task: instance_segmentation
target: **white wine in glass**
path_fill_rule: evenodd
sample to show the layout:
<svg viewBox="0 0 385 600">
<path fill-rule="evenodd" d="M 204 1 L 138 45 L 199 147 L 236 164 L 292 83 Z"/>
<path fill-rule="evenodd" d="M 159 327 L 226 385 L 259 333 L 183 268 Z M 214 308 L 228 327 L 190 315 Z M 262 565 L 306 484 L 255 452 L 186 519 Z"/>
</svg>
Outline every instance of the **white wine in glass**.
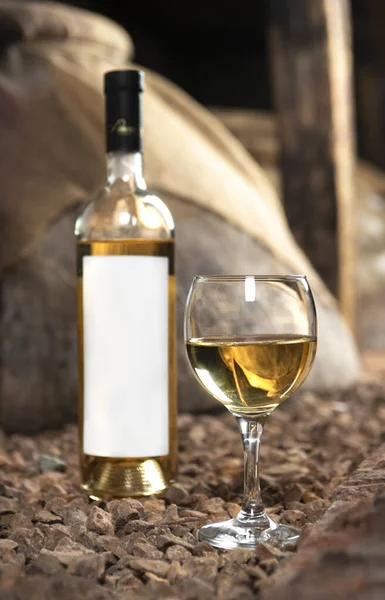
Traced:
<svg viewBox="0 0 385 600">
<path fill-rule="evenodd" d="M 314 301 L 306 278 L 302 276 L 273 277 L 239 276 L 195 277 L 188 297 L 185 316 L 185 336 L 187 357 L 194 373 L 201 385 L 235 416 L 242 434 L 245 456 L 245 488 L 242 509 L 237 517 L 226 522 L 205 526 L 200 531 L 200 538 L 219 548 L 254 547 L 260 541 L 270 541 L 282 547 L 295 543 L 298 537 L 298 530 L 288 525 L 278 525 L 268 517 L 262 505 L 258 474 L 259 445 L 265 419 L 279 404 L 297 390 L 310 371 L 316 352 L 316 317 Z"/>
</svg>

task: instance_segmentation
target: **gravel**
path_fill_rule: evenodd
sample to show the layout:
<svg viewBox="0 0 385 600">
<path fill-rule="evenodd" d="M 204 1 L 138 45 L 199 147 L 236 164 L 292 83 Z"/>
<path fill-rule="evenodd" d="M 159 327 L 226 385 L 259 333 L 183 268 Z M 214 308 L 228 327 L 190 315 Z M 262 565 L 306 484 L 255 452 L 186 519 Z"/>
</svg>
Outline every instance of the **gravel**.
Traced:
<svg viewBox="0 0 385 600">
<path fill-rule="evenodd" d="M 297 562 L 303 552 L 326 552 L 319 540 L 331 535 L 329 513 L 333 515 L 333 533 L 346 530 L 346 518 L 336 518 L 351 506 L 357 507 L 364 501 L 364 509 L 355 508 L 354 523 L 368 521 L 385 509 L 385 449 L 381 444 L 385 437 L 385 385 L 366 381 L 353 390 L 324 397 L 309 393 L 286 402 L 267 420 L 261 455 L 262 491 L 267 511 L 276 520 L 303 528 L 304 536 L 297 553 L 281 552 L 264 543 L 254 550 L 219 551 L 197 540 L 197 531 L 205 523 L 234 517 L 239 509 L 243 483 L 241 442 L 234 419 L 227 412 L 216 415 L 181 415 L 179 419 L 180 445 L 178 481 L 160 498 L 127 499 L 98 503 L 87 498 L 79 488 L 76 426 L 70 426 L 59 432 L 47 432 L 35 437 L 0 435 L 0 600 L 31 600 L 31 588 L 39 599 L 81 600 L 175 598 L 186 600 L 213 598 L 224 600 L 255 598 L 258 593 L 274 599 L 281 591 L 277 582 L 281 570 L 301 577 L 304 559 Z M 338 532 L 339 550 L 346 564 L 346 544 L 355 542 L 355 538 Z M 42 473 L 41 457 L 54 457 L 60 467 Z M 371 531 L 369 526 L 356 526 L 360 536 Z M 295 587 L 291 597 L 300 592 Z M 329 558 L 320 560 L 324 566 Z"/>
</svg>

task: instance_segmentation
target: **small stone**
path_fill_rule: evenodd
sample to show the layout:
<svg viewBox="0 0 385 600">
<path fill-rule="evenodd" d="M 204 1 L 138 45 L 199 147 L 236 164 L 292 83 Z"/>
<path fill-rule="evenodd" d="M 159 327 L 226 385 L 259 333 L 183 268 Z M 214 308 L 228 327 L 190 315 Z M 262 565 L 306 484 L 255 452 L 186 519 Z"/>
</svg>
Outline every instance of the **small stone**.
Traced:
<svg viewBox="0 0 385 600">
<path fill-rule="evenodd" d="M 146 511 L 143 505 L 139 500 L 128 498 L 121 499 L 116 499 L 111 501 L 106 504 L 106 509 L 112 516 L 113 523 L 120 517 L 127 514 L 130 515 L 133 510 L 138 511 L 142 519 L 147 516 Z"/>
<path fill-rule="evenodd" d="M 157 512 L 164 511 L 165 509 L 165 502 L 163 499 L 159 498 L 145 498 L 143 501 L 143 505 L 145 509 L 149 512 Z"/>
<path fill-rule="evenodd" d="M 183 538 L 185 535 L 189 533 L 191 529 L 195 526 L 193 522 L 189 525 L 175 525 L 171 527 L 172 534 L 179 538 Z M 206 518 L 208 518 L 207 515 Z"/>
<path fill-rule="evenodd" d="M 128 514 L 122 515 L 118 517 L 115 523 L 115 531 L 117 534 L 122 531 L 127 523 L 128 522 L 134 520 L 138 520 L 140 519 L 140 515 L 138 511 L 134 509 L 132 509 L 130 513 L 131 514 Z"/>
<path fill-rule="evenodd" d="M 100 553 L 98 554 L 103 556 L 105 560 L 105 567 L 106 569 L 111 567 L 117 564 L 118 560 L 116 556 L 111 552 L 109 551 L 105 551 L 107 552 Z"/>
<path fill-rule="evenodd" d="M 142 520 L 138 519 L 140 520 L 129 521 L 125 526 L 123 530 L 123 535 L 128 535 L 135 532 L 147 533 L 148 532 L 153 528 L 152 524 L 146 521 Z"/>
<path fill-rule="evenodd" d="M 50 494 L 54 496 L 58 496 L 62 498 L 66 495 L 66 486 L 67 482 L 65 476 L 62 472 L 47 472 L 40 475 L 41 492 L 43 493 Z"/>
<path fill-rule="evenodd" d="M 41 523 L 49 525 L 62 523 L 63 519 L 59 516 L 55 515 L 48 511 L 43 509 L 42 509 L 34 513 L 32 520 L 33 523 Z"/>
<path fill-rule="evenodd" d="M 180 598 L 184 600 L 213 600 L 215 596 L 214 586 L 202 580 L 198 577 L 187 577 L 177 582 L 172 589 L 175 590 L 178 599 Z M 168 598 L 164 595 L 162 596 L 158 596 L 158 598 Z"/>
<path fill-rule="evenodd" d="M 122 545 L 126 553 L 131 554 L 133 553 L 133 548 L 139 543 L 147 543 L 147 541 L 146 537 L 143 532 L 133 532 L 125 537 L 122 541 Z"/>
<path fill-rule="evenodd" d="M 168 581 L 163 578 L 156 575 L 152 573 L 148 572 L 146 572 L 143 577 L 143 580 L 147 582 L 155 582 L 159 583 L 159 582 L 168 584 Z"/>
<path fill-rule="evenodd" d="M 165 501 L 162 499 L 149 498 L 144 500 L 143 503 L 145 509 L 147 513 L 147 518 L 149 523 L 156 523 L 162 519 L 165 511 Z"/>
<path fill-rule="evenodd" d="M 247 587 L 242 585 L 238 585 L 237 587 L 236 585 L 232 591 L 232 594 L 228 596 L 226 600 L 251 600 L 255 599 L 255 595 L 253 591 Z"/>
<path fill-rule="evenodd" d="M 40 552 L 47 555 L 56 557 L 62 565 L 68 566 L 74 558 L 87 554 L 94 554 L 94 551 L 86 548 L 78 543 L 74 542 L 68 538 L 63 538 L 58 544 L 54 551 L 48 550 L 45 548 Z"/>
<path fill-rule="evenodd" d="M 134 558 L 129 560 L 128 564 L 131 569 L 138 572 L 148 572 L 153 573 L 158 576 L 163 578 L 167 577 L 170 565 L 164 561 L 158 560 L 152 560 L 144 558 Z"/>
<path fill-rule="evenodd" d="M 313 532 L 315 525 L 311 523 L 306 523 L 301 532 L 301 537 L 299 541 L 299 545 L 301 545 L 308 536 Z"/>
<path fill-rule="evenodd" d="M 188 500 L 189 496 L 188 492 L 182 485 L 178 483 L 173 483 L 169 488 L 163 496 L 172 504 L 179 505 Z"/>
<path fill-rule="evenodd" d="M 105 556 L 94 554 L 92 555 L 88 555 L 76 557 L 72 559 L 68 566 L 68 572 L 73 575 L 80 576 L 90 580 L 100 580 L 104 573 L 106 561 Z"/>
<path fill-rule="evenodd" d="M 18 510 L 18 504 L 17 500 L 3 496 L 0 496 L 0 515 L 11 514 L 15 514 Z"/>
<path fill-rule="evenodd" d="M 267 576 L 266 572 L 258 565 L 254 565 L 250 566 L 248 564 L 247 568 L 247 572 L 254 578 L 258 580 L 262 580 L 266 578 Z"/>
<path fill-rule="evenodd" d="M 240 505 L 235 503 L 229 502 L 228 502 L 225 504 L 225 508 L 229 514 L 231 518 L 235 518 L 237 516 L 241 509 Z"/>
<path fill-rule="evenodd" d="M 0 516 L 0 533 L 3 537 L 7 537 L 12 530 L 11 523 L 11 519 L 16 515 L 9 514 L 7 515 Z"/>
<path fill-rule="evenodd" d="M 120 500 L 114 500 L 109 502 L 106 507 L 107 511 L 111 513 L 116 532 L 118 532 L 123 529 L 128 522 L 133 520 L 144 519 L 147 515 L 142 503 L 134 499 L 122 499 Z"/>
<path fill-rule="evenodd" d="M 166 558 L 172 562 L 175 561 L 183 561 L 190 557 L 191 557 L 191 552 L 187 550 L 187 549 L 183 547 L 178 545 L 179 546 L 171 546 L 167 548 L 166 553 Z"/>
<path fill-rule="evenodd" d="M 304 487 L 298 484 L 299 483 L 294 483 L 289 486 L 287 486 L 284 492 L 284 499 L 285 505 L 286 507 L 288 503 L 295 502 L 299 502 L 301 499 L 303 495 L 304 491 Z"/>
<path fill-rule="evenodd" d="M 382 509 L 385 505 L 385 494 L 381 494 L 375 498 L 373 503 L 375 508 L 379 508 Z"/>
<path fill-rule="evenodd" d="M 287 462 L 285 463 L 281 463 L 272 465 L 265 470 L 265 475 L 279 478 L 283 481 L 288 480 L 293 477 L 297 476 L 300 470 L 299 465 Z"/>
<path fill-rule="evenodd" d="M 179 512 L 181 519 L 183 519 L 183 522 L 186 522 L 187 519 L 191 519 L 193 521 L 205 520 L 208 518 L 207 514 L 201 512 L 196 510 L 186 509 L 184 509 Z"/>
<path fill-rule="evenodd" d="M 162 519 L 162 523 L 177 523 L 180 519 L 178 511 L 178 506 L 177 508 L 176 504 L 171 504 L 166 510 Z"/>
<path fill-rule="evenodd" d="M 20 500 L 23 496 L 23 494 L 21 490 L 12 487 L 4 484 L 5 483 L 0 483 L 0 496 L 4 496 L 10 498 L 15 498 Z"/>
<path fill-rule="evenodd" d="M 15 550 L 17 549 L 19 545 L 17 541 L 10 539 L 0 539 L 0 554 L 1 554 L 5 551 Z"/>
<path fill-rule="evenodd" d="M 88 517 L 87 522 L 87 528 L 92 531 L 100 535 L 114 535 L 114 527 L 111 521 L 110 515 L 105 511 L 96 506 L 93 506 Z"/>
<path fill-rule="evenodd" d="M 94 549 L 98 552 L 109 552 L 118 559 L 123 558 L 127 553 L 123 546 L 122 541 L 114 536 L 99 536 L 97 534 L 93 546 L 88 546 Z"/>
<path fill-rule="evenodd" d="M 123 558 L 118 560 L 115 564 L 111 565 L 107 568 L 107 574 L 112 575 L 119 575 L 122 571 L 126 571 L 129 565 L 129 561 L 132 560 L 132 556 L 125 555 Z"/>
<path fill-rule="evenodd" d="M 191 551 L 193 550 L 194 545 L 190 543 L 185 541 L 178 537 L 170 533 L 171 534 L 165 534 L 161 535 L 157 538 L 156 545 L 158 549 L 164 551 L 168 548 L 173 545 L 179 545 Z"/>
<path fill-rule="evenodd" d="M 69 550 L 83 554 L 90 550 L 86 548 L 82 545 L 74 541 L 67 537 L 63 537 L 65 538 L 60 539 L 55 549 L 59 551 L 65 551 Z"/>
<path fill-rule="evenodd" d="M 215 551 L 213 547 L 208 542 L 204 541 L 196 544 L 193 548 L 193 555 L 196 556 L 204 556 L 207 554 L 215 553 Z"/>
<path fill-rule="evenodd" d="M 250 549 L 244 548 L 237 548 L 221 555 L 219 561 L 219 566 L 222 567 L 230 563 L 236 564 L 238 565 L 242 564 L 246 564 L 254 555 L 254 551 Z"/>
<path fill-rule="evenodd" d="M 304 506 L 304 504 L 299 502 L 289 502 L 285 504 L 286 509 L 291 510 L 298 510 L 302 512 L 303 512 Z"/>
<path fill-rule="evenodd" d="M 318 499 L 314 501 L 307 504 L 303 505 L 303 511 L 306 515 L 307 519 L 310 523 L 315 523 L 325 512 L 329 505 L 328 500 Z"/>
<path fill-rule="evenodd" d="M 0 567 L 0 589 L 5 589 L 10 588 L 13 584 L 19 580 L 22 574 L 24 566 L 25 558 L 23 554 L 17 554 L 13 552 L 6 556 L 2 556 Z"/>
<path fill-rule="evenodd" d="M 139 542 L 133 546 L 132 553 L 133 555 L 139 557 L 143 557 L 154 560 L 161 560 L 164 558 L 163 553 L 154 546 L 146 542 Z"/>
<path fill-rule="evenodd" d="M 272 506 L 266 507 L 266 511 L 269 516 L 272 515 L 278 516 L 282 511 L 283 509 L 283 507 L 281 503 L 278 503 Z"/>
<path fill-rule="evenodd" d="M 197 503 L 195 508 L 199 511 L 208 514 L 215 514 L 219 513 L 224 510 L 224 502 L 222 498 L 215 497 L 210 499 L 202 495 Z"/>
<path fill-rule="evenodd" d="M 285 557 L 285 553 L 273 546 L 265 543 L 261 542 L 256 547 L 252 553 L 253 558 L 256 558 L 259 562 L 273 558 L 278 559 Z"/>
<path fill-rule="evenodd" d="M 69 528 L 70 532 L 70 536 L 75 542 L 79 543 L 89 549 L 93 549 L 97 547 L 99 538 L 112 537 L 110 536 L 101 536 L 93 531 L 89 531 L 84 525 L 80 524 L 78 525 L 73 525 Z"/>
<path fill-rule="evenodd" d="M 319 500 L 319 497 L 315 494 L 314 493 L 307 490 L 307 491 L 304 492 L 301 499 L 306 504 L 314 501 Z"/>
<path fill-rule="evenodd" d="M 115 588 L 119 595 L 118 597 L 123 597 L 127 600 L 130 600 L 132 592 L 135 592 L 139 590 L 143 587 L 143 583 L 130 571 L 126 571 L 128 572 L 123 573 L 120 577 L 116 578 L 115 584 L 116 588 Z M 127 590 L 130 594 L 126 596 L 121 596 L 121 592 L 125 592 Z M 112 576 L 107 576 L 106 579 L 109 578 Z M 111 577 L 116 577 L 115 575 Z"/>
<path fill-rule="evenodd" d="M 67 498 L 65 504 L 68 509 L 76 508 L 82 510 L 87 513 L 92 506 L 92 504 L 90 504 L 89 498 L 85 495 L 84 494 L 79 492 L 72 495 L 71 494 L 72 499 L 68 502 Z"/>
<path fill-rule="evenodd" d="M 78 508 L 67 508 L 64 514 L 64 524 L 68 526 L 73 526 L 86 525 L 87 520 L 87 516 L 85 512 Z"/>
<path fill-rule="evenodd" d="M 201 445 L 206 442 L 207 437 L 207 433 L 205 428 L 203 424 L 199 423 L 195 423 L 191 428 L 188 433 L 188 436 L 191 441 L 192 442 L 198 446 L 202 446 Z"/>
<path fill-rule="evenodd" d="M 7 497 L 12 498 L 12 495 L 10 494 L 8 494 L 8 486 L 2 483 L 0 483 L 0 496 L 4 496 Z"/>
<path fill-rule="evenodd" d="M 218 598 L 221 600 L 254 600 L 255 596 L 254 592 L 250 588 L 247 584 L 238 583 L 233 581 L 228 577 L 222 577 L 219 582 L 218 587 Z"/>
<path fill-rule="evenodd" d="M 146 574 L 147 583 L 142 588 L 138 593 L 135 600 L 139 600 L 139 598 L 143 598 L 146 600 L 182 600 L 182 598 L 182 597 L 178 596 L 167 581 L 162 579 L 159 579 L 155 581 L 149 578 L 149 574 Z M 184 597 L 183 600 L 186 600 Z"/>
<path fill-rule="evenodd" d="M 70 541 L 70 533 L 68 528 L 61 524 L 48 525 L 41 523 L 37 523 L 36 527 L 41 531 L 44 537 L 44 547 L 48 550 L 54 550 L 64 537 Z"/>
<path fill-rule="evenodd" d="M 66 462 L 59 458 L 55 456 L 45 455 L 41 455 L 39 462 L 39 467 L 40 473 L 55 472 L 60 472 L 62 473 L 66 471 L 67 467 Z"/>
<path fill-rule="evenodd" d="M 184 562 L 182 567 L 183 571 L 183 576 L 187 578 L 191 577 L 199 579 L 206 582 L 214 582 L 218 574 L 218 556 L 210 556 L 208 555 L 204 557 L 192 557 Z"/>
<path fill-rule="evenodd" d="M 104 586 L 108 589 L 114 591 L 116 590 L 118 582 L 120 581 L 120 579 L 119 575 L 113 574 L 115 575 L 107 574 L 104 577 Z"/>
<path fill-rule="evenodd" d="M 13 531 L 19 528 L 34 528 L 30 517 L 20 512 L 18 513 L 6 516 L 9 518 L 9 527 L 11 531 Z M 2 522 L 4 523 L 6 517 L 2 516 Z"/>
<path fill-rule="evenodd" d="M 190 532 L 188 532 L 183 536 L 182 541 L 185 543 L 183 544 L 188 544 L 195 545 L 196 543 L 196 536 Z"/>
<path fill-rule="evenodd" d="M 63 519 L 67 508 L 67 504 L 64 497 L 52 496 L 48 494 L 44 494 L 44 501 L 45 499 L 44 509 L 54 514 L 59 516 Z M 59 476 L 62 477 L 62 475 Z"/>
<path fill-rule="evenodd" d="M 160 536 L 164 535 L 168 535 L 172 534 L 168 526 L 164 524 L 165 525 L 153 526 L 153 527 L 150 532 L 146 535 L 146 538 L 147 542 L 156 546 L 157 546 L 157 542 Z"/>
<path fill-rule="evenodd" d="M 182 475 L 186 475 L 192 477 L 196 477 L 200 476 L 203 472 L 203 468 L 195 464 L 185 464 L 187 465 L 182 465 L 179 469 L 179 473 Z M 198 488 L 200 484 L 198 484 L 192 489 Z M 207 492 L 202 492 L 205 493 Z"/>
<path fill-rule="evenodd" d="M 302 527 L 304 524 L 306 520 L 306 516 L 304 512 L 297 510 L 286 510 L 282 513 L 282 517 L 286 522 L 298 527 Z"/>
<path fill-rule="evenodd" d="M 275 558 L 267 558 L 265 559 L 260 561 L 259 565 L 261 566 L 268 575 L 272 574 L 274 572 L 278 565 L 278 560 Z"/>
<path fill-rule="evenodd" d="M 212 494 L 212 490 L 204 481 L 200 480 L 196 485 L 194 485 L 190 492 L 192 495 L 192 499 L 195 503 L 199 500 L 198 496 L 203 496 L 207 497 L 211 495 Z M 200 474 L 204 472 L 202 469 L 199 473 Z"/>
<path fill-rule="evenodd" d="M 3 549 L 0 554 L 0 575 L 1 573 L 1 565 L 15 565 L 18 567 L 23 568 L 25 564 L 26 558 L 24 554 L 19 551 L 15 551 L 14 549 Z M 0 578 L 0 588 L 1 586 L 1 576 Z"/>
<path fill-rule="evenodd" d="M 172 585 L 183 578 L 184 573 L 182 568 L 179 562 L 177 561 L 173 561 L 170 567 L 167 577 L 168 580 Z"/>
<path fill-rule="evenodd" d="M 32 559 L 36 557 L 44 546 L 44 536 L 42 532 L 37 528 L 27 529 L 26 527 L 17 529 L 11 534 L 10 539 L 13 540 L 19 544 L 19 551 L 23 553 L 28 559 Z"/>
<path fill-rule="evenodd" d="M 40 554 L 37 558 L 33 559 L 26 567 L 26 572 L 31 575 L 42 575 L 51 576 L 62 568 L 62 566 L 60 562 L 55 556 L 47 554 Z"/>
</svg>

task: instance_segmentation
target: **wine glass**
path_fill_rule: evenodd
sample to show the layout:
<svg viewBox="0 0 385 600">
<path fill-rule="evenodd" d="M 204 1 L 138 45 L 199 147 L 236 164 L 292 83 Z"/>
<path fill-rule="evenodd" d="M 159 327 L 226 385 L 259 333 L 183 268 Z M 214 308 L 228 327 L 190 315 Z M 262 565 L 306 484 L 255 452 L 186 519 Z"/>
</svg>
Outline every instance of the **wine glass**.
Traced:
<svg viewBox="0 0 385 600">
<path fill-rule="evenodd" d="M 315 304 L 306 276 L 198 276 L 194 278 L 186 304 L 184 333 L 188 360 L 193 371 L 200 384 L 235 416 L 241 433 L 244 452 L 244 493 L 242 506 L 237 518 L 205 526 L 199 530 L 199 539 L 219 548 L 230 549 L 238 547 L 253 548 L 260 542 L 268 541 L 282 548 L 294 545 L 299 537 L 299 530 L 289 525 L 275 523 L 264 510 L 260 491 L 258 463 L 260 442 L 266 417 L 298 388 L 308 375 L 315 357 L 317 333 Z"/>
</svg>

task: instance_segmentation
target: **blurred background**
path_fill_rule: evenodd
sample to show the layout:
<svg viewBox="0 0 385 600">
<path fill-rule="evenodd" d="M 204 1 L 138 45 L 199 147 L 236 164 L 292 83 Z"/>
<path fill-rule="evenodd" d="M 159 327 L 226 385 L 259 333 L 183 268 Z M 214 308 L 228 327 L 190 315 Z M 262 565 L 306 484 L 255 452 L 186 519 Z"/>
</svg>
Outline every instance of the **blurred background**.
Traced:
<svg viewBox="0 0 385 600">
<path fill-rule="evenodd" d="M 0 322 L 2 341 L 0 423 L 9 430 L 36 431 L 76 419 L 76 329 L 74 220 L 90 194 L 103 183 L 105 173 L 103 75 L 107 69 L 145 67 L 147 85 L 144 97 L 145 176 L 149 186 L 165 200 L 176 220 L 179 342 L 179 401 L 181 410 L 197 411 L 214 409 L 191 376 L 185 361 L 181 326 L 187 291 L 195 273 L 307 273 L 316 298 L 319 320 L 319 347 L 314 368 L 304 387 L 322 393 L 349 388 L 360 379 L 360 363 L 382 373 L 385 353 L 385 44 L 382 29 L 385 11 L 383 0 L 240 0 L 230 10 L 217 0 L 200 2 L 169 0 L 161 4 L 155 0 L 39 2 L 28 0 L 0 0 L 0 171 L 1 299 Z"/>
<path fill-rule="evenodd" d="M 220 0 L 179 2 L 175 0 L 164 2 L 132 0 L 126 2 L 95 0 L 75 0 L 68 4 L 93 10 L 111 18 L 127 29 L 133 39 L 136 62 L 165 76 L 183 88 L 199 102 L 207 106 L 219 106 L 261 109 L 270 109 L 274 106 L 269 78 L 269 65 L 267 43 L 268 26 L 266 1 L 254 2 L 250 0 L 240 0 L 235 9 L 226 9 Z"/>
<path fill-rule="evenodd" d="M 310 229 L 311 222 L 299 223 L 297 196 L 300 190 L 290 191 L 290 183 L 283 188 L 283 201 L 292 231 L 331 290 L 340 297 L 346 317 L 357 336 L 362 348 L 385 348 L 385 330 L 380 323 L 384 321 L 385 291 L 385 174 L 380 170 L 385 168 L 385 43 L 382 28 L 385 18 L 385 4 L 380 0 L 354 0 L 338 3 L 346 7 L 334 14 L 325 6 L 327 24 L 322 22 L 316 8 L 301 0 L 287 1 L 263 1 L 240 0 L 232 10 L 226 9 L 219 0 L 204 2 L 180 2 L 173 0 L 160 4 L 154 0 L 132 0 L 128 2 L 75 0 L 69 4 L 98 12 L 116 21 L 128 31 L 133 41 L 135 62 L 168 78 L 213 112 L 232 132 L 264 168 L 277 188 L 281 191 L 280 146 L 283 138 L 278 119 L 290 111 L 290 94 L 295 99 L 294 85 L 301 85 L 299 70 L 283 84 L 286 90 L 280 90 L 279 71 L 283 64 L 280 54 L 286 50 L 274 39 L 276 27 L 289 36 L 293 58 L 286 63 L 289 74 L 296 61 L 294 54 L 310 43 L 318 46 L 318 58 L 313 56 L 314 64 L 308 68 L 313 71 L 314 95 L 321 91 L 327 69 L 338 69 L 337 79 L 346 77 L 341 53 L 346 52 L 350 80 L 339 99 L 343 110 L 352 111 L 349 127 L 352 144 L 362 161 L 357 165 L 355 187 L 358 204 L 341 210 L 341 218 L 349 222 L 345 229 L 356 227 L 356 240 L 348 239 L 342 230 L 345 263 L 339 265 L 344 283 L 338 277 L 338 252 L 332 239 L 329 247 L 323 236 L 320 245 L 304 240 L 304 230 Z M 321 59 L 322 45 L 328 48 L 328 37 L 341 37 L 340 26 L 347 28 L 346 38 L 334 47 L 329 61 Z M 325 227 L 338 229 L 337 217 L 331 207 L 321 219 Z M 329 117 L 321 109 L 319 131 L 327 131 Z M 353 225 L 348 214 L 354 211 L 358 217 Z M 337 191 L 334 201 L 344 204 L 353 200 L 339 200 Z M 335 101 L 331 84 L 331 113 Z M 313 204 L 321 201 L 317 194 Z M 302 86 L 309 83 L 304 76 Z"/>
<path fill-rule="evenodd" d="M 270 70 L 269 47 L 269 27 L 271 20 L 268 0 L 238 0 L 236 10 L 225 9 L 220 0 L 179 2 L 175 0 L 160 3 L 155 0 L 132 0 L 122 3 L 117 0 L 74 0 L 65 3 L 102 13 L 127 29 L 133 40 L 136 62 L 165 76 L 180 86 L 203 105 L 263 111 L 274 111 L 274 98 Z M 354 96 L 356 108 L 355 121 L 357 126 L 359 155 L 385 169 L 385 43 L 382 26 L 385 21 L 385 4 L 380 0 L 350 0 L 354 67 Z M 292 4 L 296 10 L 296 0 Z"/>
</svg>

